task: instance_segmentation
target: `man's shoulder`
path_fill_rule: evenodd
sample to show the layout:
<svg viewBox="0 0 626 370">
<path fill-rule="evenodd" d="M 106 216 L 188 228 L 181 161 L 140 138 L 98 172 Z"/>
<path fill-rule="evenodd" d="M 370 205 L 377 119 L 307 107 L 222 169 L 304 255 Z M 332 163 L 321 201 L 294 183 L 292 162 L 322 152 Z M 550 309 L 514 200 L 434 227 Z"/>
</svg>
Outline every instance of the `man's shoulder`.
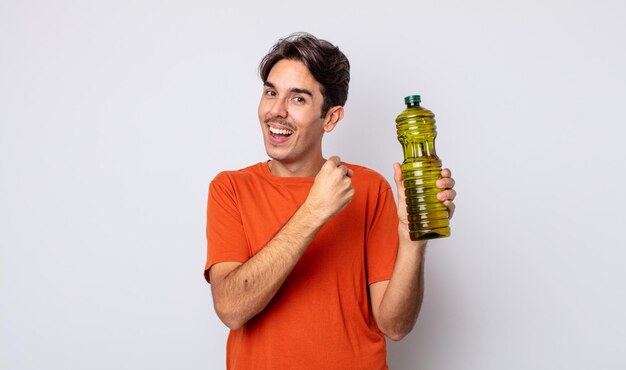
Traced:
<svg viewBox="0 0 626 370">
<path fill-rule="evenodd" d="M 263 163 L 261 162 L 236 170 L 226 170 L 219 173 L 215 176 L 211 182 L 212 185 L 225 186 L 232 187 L 236 186 L 236 184 L 249 181 L 255 177 L 263 177 Z"/>
<path fill-rule="evenodd" d="M 344 165 L 353 170 L 354 173 L 362 176 L 365 177 L 377 180 L 381 180 L 386 181 L 384 177 L 378 172 L 370 168 L 364 166 L 351 163 L 349 163 L 343 162 Z"/>
<path fill-rule="evenodd" d="M 378 172 L 370 168 L 363 166 L 350 163 L 344 163 L 347 167 L 353 170 L 352 182 L 362 182 L 372 184 L 377 184 L 383 187 L 389 187 L 389 184 L 385 177 Z"/>
</svg>

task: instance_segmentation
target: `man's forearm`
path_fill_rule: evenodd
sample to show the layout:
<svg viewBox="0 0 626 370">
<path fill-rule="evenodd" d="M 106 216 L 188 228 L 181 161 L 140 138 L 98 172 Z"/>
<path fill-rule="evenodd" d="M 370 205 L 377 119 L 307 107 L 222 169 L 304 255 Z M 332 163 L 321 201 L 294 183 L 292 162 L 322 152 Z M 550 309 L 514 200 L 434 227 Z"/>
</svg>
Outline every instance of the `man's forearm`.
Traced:
<svg viewBox="0 0 626 370">
<path fill-rule="evenodd" d="M 254 256 L 243 264 L 227 263 L 221 266 L 215 265 L 210 271 L 215 308 L 220 318 L 230 329 L 237 329 L 264 309 L 280 288 L 308 247 L 321 227 L 349 204 L 354 194 L 351 180 L 352 170 L 341 164 L 339 157 L 334 156 L 326 160 L 319 171 L 304 203 L 269 243 Z"/>
<path fill-rule="evenodd" d="M 212 285 L 215 305 L 217 313 L 225 324 L 232 329 L 237 329 L 264 309 L 282 285 L 292 270 L 306 250 L 321 227 L 323 223 L 305 204 L 297 210 L 293 216 L 268 244 L 264 247 L 253 257 L 230 272 L 219 281 Z"/>
<path fill-rule="evenodd" d="M 411 331 L 416 321 L 422 304 L 424 293 L 424 268 L 426 241 L 410 241 L 406 209 L 404 206 L 406 202 L 402 171 L 399 163 L 394 163 L 394 179 L 398 190 L 399 248 L 393 273 L 389 281 L 375 283 L 370 285 L 370 292 L 372 300 L 372 309 L 377 323 L 382 332 L 393 340 L 399 340 Z M 437 197 L 448 209 L 450 218 L 455 208 L 453 201 L 457 193 L 453 189 L 455 182 L 451 177 L 450 169 L 444 169 L 441 173 L 441 177 L 437 182 L 437 187 L 444 190 L 438 193 Z"/>
<path fill-rule="evenodd" d="M 426 241 L 411 241 L 406 231 L 400 233 L 399 248 L 393 273 L 379 307 L 379 316 L 377 322 L 382 331 L 393 340 L 399 340 L 411 331 L 417 319 L 422 304 L 424 292 L 424 268 Z"/>
</svg>

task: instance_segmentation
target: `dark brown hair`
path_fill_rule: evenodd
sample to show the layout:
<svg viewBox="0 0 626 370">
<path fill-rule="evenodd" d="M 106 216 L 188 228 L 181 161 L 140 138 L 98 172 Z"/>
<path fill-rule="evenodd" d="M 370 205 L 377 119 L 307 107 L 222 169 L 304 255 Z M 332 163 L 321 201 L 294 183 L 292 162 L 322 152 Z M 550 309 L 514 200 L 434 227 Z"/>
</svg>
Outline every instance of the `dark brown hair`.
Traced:
<svg viewBox="0 0 626 370">
<path fill-rule="evenodd" d="M 297 60 L 303 63 L 314 77 L 322 86 L 321 90 L 324 100 L 321 113 L 323 119 L 331 106 L 343 106 L 347 99 L 350 76 L 350 66 L 347 57 L 335 46 L 327 41 L 319 39 L 309 33 L 299 32 L 279 40 L 262 60 L 259 67 L 260 74 L 262 81 L 266 82 L 272 67 L 279 61 L 283 59 Z"/>
</svg>

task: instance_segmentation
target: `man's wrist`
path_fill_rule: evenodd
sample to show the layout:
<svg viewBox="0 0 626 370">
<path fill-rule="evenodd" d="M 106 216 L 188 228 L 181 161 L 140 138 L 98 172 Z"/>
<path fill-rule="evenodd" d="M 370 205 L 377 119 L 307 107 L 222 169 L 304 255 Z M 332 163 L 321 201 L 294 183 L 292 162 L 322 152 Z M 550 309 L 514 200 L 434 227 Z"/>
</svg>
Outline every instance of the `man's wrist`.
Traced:
<svg viewBox="0 0 626 370">
<path fill-rule="evenodd" d="M 302 221 L 311 226 L 317 229 L 321 228 L 327 221 L 321 213 L 319 212 L 307 202 L 305 201 L 302 205 L 297 211 L 302 219 Z"/>
<path fill-rule="evenodd" d="M 417 241 L 411 240 L 408 225 L 400 222 L 398 228 L 399 237 L 399 241 L 400 245 L 406 245 L 420 250 L 420 252 L 424 253 L 428 242 L 428 240 L 419 240 Z"/>
</svg>

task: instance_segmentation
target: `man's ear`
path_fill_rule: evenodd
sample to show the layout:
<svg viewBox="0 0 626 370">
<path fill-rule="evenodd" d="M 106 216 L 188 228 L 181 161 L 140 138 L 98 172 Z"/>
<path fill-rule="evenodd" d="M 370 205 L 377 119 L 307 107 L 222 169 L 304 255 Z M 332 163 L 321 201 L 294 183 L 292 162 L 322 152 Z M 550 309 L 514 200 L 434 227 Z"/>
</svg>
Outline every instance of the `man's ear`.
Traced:
<svg viewBox="0 0 626 370">
<path fill-rule="evenodd" d="M 335 106 L 330 108 L 326 115 L 325 121 L 323 126 L 323 130 L 327 133 L 331 132 L 335 127 L 339 121 L 343 118 L 344 114 L 344 110 L 343 106 Z"/>
</svg>

